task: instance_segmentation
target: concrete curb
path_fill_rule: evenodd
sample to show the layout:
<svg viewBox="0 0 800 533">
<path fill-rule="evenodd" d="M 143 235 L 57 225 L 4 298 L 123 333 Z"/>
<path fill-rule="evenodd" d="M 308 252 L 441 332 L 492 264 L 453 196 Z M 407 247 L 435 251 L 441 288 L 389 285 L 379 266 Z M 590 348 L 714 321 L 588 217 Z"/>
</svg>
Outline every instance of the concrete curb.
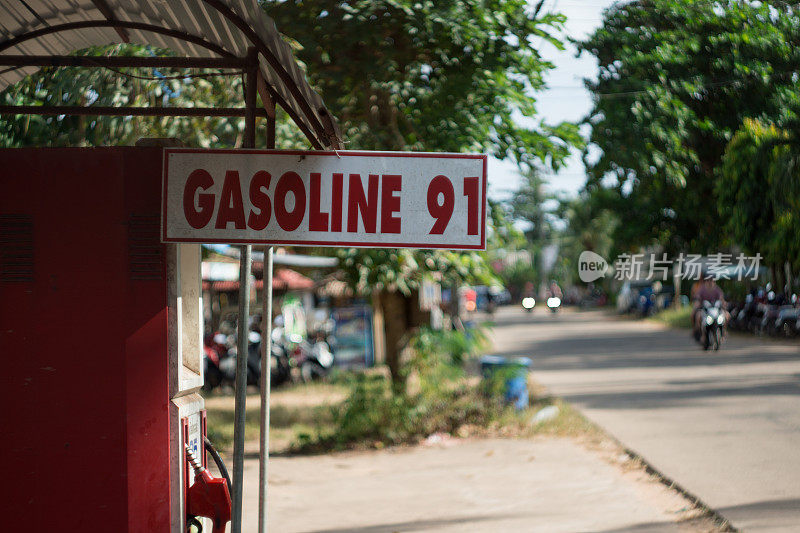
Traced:
<svg viewBox="0 0 800 533">
<path fill-rule="evenodd" d="M 740 533 L 740 530 L 734 527 L 727 518 L 704 502 L 696 495 L 656 468 L 641 455 L 634 450 L 626 446 L 615 437 L 603 429 L 608 438 L 615 442 L 631 459 L 640 463 L 648 474 L 657 478 L 661 484 L 671 489 L 676 491 L 693 503 L 696 507 L 702 511 L 705 516 L 711 519 L 726 533 Z"/>
</svg>

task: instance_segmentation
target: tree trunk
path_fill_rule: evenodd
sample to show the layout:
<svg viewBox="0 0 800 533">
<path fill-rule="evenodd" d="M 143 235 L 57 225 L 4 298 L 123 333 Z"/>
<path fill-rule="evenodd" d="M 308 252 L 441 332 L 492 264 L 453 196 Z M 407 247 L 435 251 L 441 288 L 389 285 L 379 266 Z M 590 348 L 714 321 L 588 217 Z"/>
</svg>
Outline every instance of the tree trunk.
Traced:
<svg viewBox="0 0 800 533">
<path fill-rule="evenodd" d="M 403 347 L 403 338 L 408 329 L 407 299 L 399 292 L 382 290 L 380 294 L 380 301 L 383 312 L 385 339 L 385 356 L 395 390 L 402 390 L 404 383 L 401 367 L 401 355 Z"/>
<path fill-rule="evenodd" d="M 459 293 L 460 286 L 458 282 L 454 282 L 451 287 L 450 311 L 451 317 L 451 325 L 454 330 L 459 331 L 464 331 L 464 327 L 461 318 L 460 298 Z"/>
<path fill-rule="evenodd" d="M 375 289 L 371 296 L 371 302 L 373 310 L 373 331 L 374 363 L 377 365 L 386 363 L 385 348 L 385 325 L 383 312 L 383 308 L 381 304 L 380 291 Z"/>
</svg>

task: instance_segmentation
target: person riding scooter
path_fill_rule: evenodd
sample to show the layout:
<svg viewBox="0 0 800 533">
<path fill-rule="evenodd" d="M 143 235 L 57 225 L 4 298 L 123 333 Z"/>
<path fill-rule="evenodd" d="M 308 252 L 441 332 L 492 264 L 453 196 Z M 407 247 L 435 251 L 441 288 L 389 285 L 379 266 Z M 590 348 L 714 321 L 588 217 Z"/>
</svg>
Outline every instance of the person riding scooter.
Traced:
<svg viewBox="0 0 800 533">
<path fill-rule="evenodd" d="M 693 308 L 691 318 L 693 330 L 693 334 L 696 340 L 700 340 L 702 335 L 703 317 L 703 302 L 709 302 L 713 303 L 719 301 L 723 308 L 725 303 L 723 290 L 716 284 L 715 276 L 709 274 L 705 274 L 702 280 L 694 284 L 691 290 L 691 295 Z M 726 316 L 727 323 L 727 313 L 725 310 Z"/>
<path fill-rule="evenodd" d="M 560 307 L 562 303 L 563 294 L 561 289 L 555 280 L 552 280 L 547 292 L 547 301 L 546 299 L 547 306 L 553 313 L 557 312 Z"/>
</svg>

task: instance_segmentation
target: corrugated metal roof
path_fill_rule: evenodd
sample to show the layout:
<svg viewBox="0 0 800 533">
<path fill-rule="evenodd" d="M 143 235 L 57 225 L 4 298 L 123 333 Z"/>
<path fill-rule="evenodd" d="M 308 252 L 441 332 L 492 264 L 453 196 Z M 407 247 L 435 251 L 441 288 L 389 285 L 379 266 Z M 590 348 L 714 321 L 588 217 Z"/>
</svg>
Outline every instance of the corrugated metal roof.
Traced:
<svg viewBox="0 0 800 533">
<path fill-rule="evenodd" d="M 259 60 L 263 77 L 276 94 L 278 102 L 304 131 L 322 146 L 337 148 L 341 147 L 341 136 L 337 126 L 328 113 L 321 98 L 309 85 L 304 74 L 294 59 L 288 45 L 282 40 L 274 23 L 258 5 L 256 0 L 3 0 L 0 4 L 0 53 L 12 55 L 63 55 L 79 49 L 128 41 L 168 49 L 186 57 L 215 57 L 220 53 L 172 35 L 164 35 L 135 25 L 148 25 L 201 38 L 227 53 L 240 57 L 246 56 L 248 47 L 253 46 L 260 52 Z M 34 67 L 0 70 L 0 90 L 35 71 Z M 54 30 L 65 24 L 73 24 L 57 32 L 42 34 L 28 40 L 26 33 Z M 109 20 L 130 25 L 116 28 L 108 25 Z M 93 23 L 105 23 L 106 27 L 91 27 Z"/>
</svg>

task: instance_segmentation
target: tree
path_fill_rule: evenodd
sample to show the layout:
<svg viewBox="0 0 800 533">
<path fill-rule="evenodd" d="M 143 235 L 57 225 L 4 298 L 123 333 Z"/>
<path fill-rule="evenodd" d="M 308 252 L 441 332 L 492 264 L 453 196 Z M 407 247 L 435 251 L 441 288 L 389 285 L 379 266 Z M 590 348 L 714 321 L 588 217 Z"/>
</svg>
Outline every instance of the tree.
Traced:
<svg viewBox="0 0 800 533">
<path fill-rule="evenodd" d="M 560 246 L 559 261 L 555 269 L 560 273 L 559 278 L 565 283 L 571 284 L 577 282 L 578 264 L 578 258 L 583 251 L 592 251 L 603 257 L 610 262 L 613 262 L 614 243 L 612 235 L 620 223 L 618 217 L 601 203 L 598 196 L 593 196 L 584 191 L 578 197 L 561 201 L 559 208 L 560 219 L 565 223 L 565 228 L 558 233 L 558 241 Z"/>
<path fill-rule="evenodd" d="M 291 0 L 261 3 L 283 33 L 296 43 L 296 56 L 307 65 L 309 80 L 323 95 L 330 110 L 339 119 L 348 149 L 451 151 L 486 151 L 502 159 L 509 157 L 526 166 L 547 165 L 556 169 L 568 154 L 570 144 L 581 141 L 573 124 L 548 125 L 536 120 L 533 126 L 521 126 L 516 116 L 535 118 L 535 92 L 544 86 L 543 75 L 552 65 L 541 58 L 533 43 L 540 38 L 562 47 L 552 33 L 562 27 L 563 16 L 541 13 L 542 2 L 532 9 L 524 0 L 496 0 L 481 3 L 465 1 L 446 2 L 398 0 L 356 0 L 337 2 L 318 0 Z M 432 271 L 454 286 L 467 281 L 489 280 L 490 270 L 483 255 L 425 251 L 350 249 L 338 253 L 352 286 L 373 291 L 384 312 L 388 364 L 396 381 L 401 379 L 399 356 L 404 335 L 415 323 L 410 299 L 423 276 Z"/>
<path fill-rule="evenodd" d="M 538 119 L 531 128 L 514 119 L 516 114 L 536 120 L 535 92 L 544 87 L 543 75 L 553 65 L 541 58 L 533 42 L 541 38 L 562 49 L 554 32 L 562 27 L 564 16 L 540 13 L 542 2 L 534 9 L 523 0 L 510 0 L 437 2 L 430 0 L 355 0 L 336 2 L 321 0 L 262 1 L 262 5 L 284 34 L 296 42 L 296 56 L 307 65 L 309 81 L 324 95 L 327 105 L 338 117 L 349 149 L 468 151 L 487 151 L 501 159 L 509 157 L 521 162 L 558 166 L 568 154 L 569 145 L 580 140 L 574 124 L 547 125 Z"/>
<path fill-rule="evenodd" d="M 534 167 L 528 167 L 523 169 L 521 173 L 523 180 L 520 187 L 509 201 L 510 213 L 514 220 L 525 225 L 526 248 L 531 258 L 530 262 L 523 262 L 515 266 L 509 274 L 520 294 L 523 292 L 524 286 L 530 283 L 537 284 L 542 282 L 546 274 L 543 270 L 543 249 L 552 244 L 558 235 L 558 231 L 553 227 L 553 223 L 558 217 L 558 213 L 554 212 L 553 205 L 558 206 L 558 199 L 556 195 L 550 194 L 546 191 L 546 181 L 542 178 L 538 169 Z"/>
<path fill-rule="evenodd" d="M 752 2 L 737 0 L 641 0 L 617 4 L 605 11 L 603 26 L 578 46 L 599 60 L 599 75 L 596 82 L 586 82 L 596 101 L 588 120 L 592 127 L 591 142 L 603 152 L 597 161 L 589 164 L 589 190 L 612 189 L 607 206 L 626 221 L 615 230 L 615 240 L 628 249 L 660 242 L 668 252 L 686 251 L 707 252 L 720 244 L 721 233 L 711 229 L 718 226 L 715 183 L 727 143 L 746 118 L 777 115 L 781 109 L 778 94 L 796 89 L 794 78 L 800 61 L 800 18 L 795 7 L 784 1 Z"/>
<path fill-rule="evenodd" d="M 750 255 L 761 254 L 767 264 L 773 267 L 773 272 L 782 272 L 785 262 L 796 268 L 800 265 L 800 200 L 797 193 L 800 171 L 800 137 L 797 130 L 786 130 L 754 120 L 746 120 L 743 126 L 731 140 L 724 155 L 721 178 L 717 185 L 720 214 L 734 243 Z"/>
<path fill-rule="evenodd" d="M 548 215 L 550 214 L 544 205 L 547 200 L 551 199 L 545 190 L 545 181 L 535 168 L 529 168 L 522 174 L 523 182 L 519 189 L 514 194 L 510 201 L 511 213 L 514 219 L 524 223 L 529 226 L 525 231 L 526 236 L 531 244 L 541 246 L 544 241 L 551 237 L 552 229 Z"/>
</svg>

